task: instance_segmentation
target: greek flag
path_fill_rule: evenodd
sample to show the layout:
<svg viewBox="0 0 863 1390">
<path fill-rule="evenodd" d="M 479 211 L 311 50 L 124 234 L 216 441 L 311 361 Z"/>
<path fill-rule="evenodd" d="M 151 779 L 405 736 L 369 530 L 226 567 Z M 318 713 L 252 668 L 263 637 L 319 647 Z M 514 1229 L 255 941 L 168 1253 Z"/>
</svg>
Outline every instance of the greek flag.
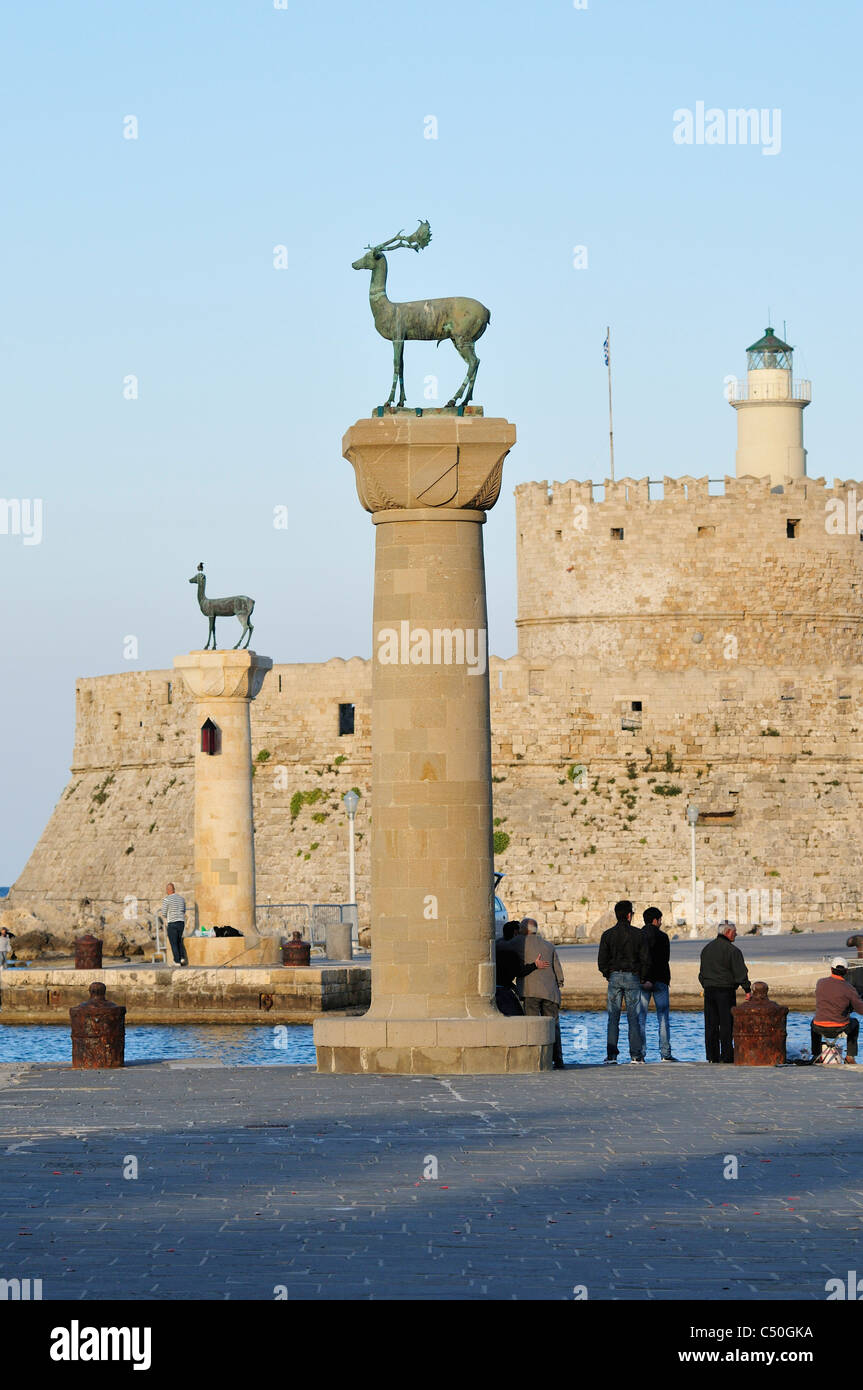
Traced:
<svg viewBox="0 0 863 1390">
<path fill-rule="evenodd" d="M 609 367 L 610 361 L 610 352 L 609 337 L 607 336 L 603 343 L 604 364 Z"/>
</svg>

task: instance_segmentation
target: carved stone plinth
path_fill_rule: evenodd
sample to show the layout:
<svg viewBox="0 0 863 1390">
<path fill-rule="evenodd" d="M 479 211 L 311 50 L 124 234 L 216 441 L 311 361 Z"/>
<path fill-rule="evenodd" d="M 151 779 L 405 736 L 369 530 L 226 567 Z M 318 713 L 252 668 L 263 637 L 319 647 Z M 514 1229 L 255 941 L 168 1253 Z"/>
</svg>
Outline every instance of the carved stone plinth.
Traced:
<svg viewBox="0 0 863 1390">
<path fill-rule="evenodd" d="M 195 651 L 174 660 L 194 700 L 195 779 L 194 882 L 198 921 L 202 926 L 231 925 L 243 933 L 255 932 L 255 878 L 250 720 L 249 709 L 272 665 L 271 659 L 247 650 Z M 201 730 L 208 719 L 216 727 L 210 742 L 213 752 L 203 752 Z"/>
<path fill-rule="evenodd" d="M 315 1039 L 319 1069 L 349 1072 L 489 1072 L 535 1070 L 550 1066 L 554 1026 L 548 1019 L 503 1018 L 494 1005 L 492 819 L 487 627 L 482 526 L 500 491 L 503 462 L 516 437 L 514 426 L 502 419 L 394 416 L 361 421 L 346 433 L 343 450 L 354 466 L 359 497 L 376 527 L 372 708 L 372 831 L 371 860 L 372 1004 L 364 1018 L 315 1022 Z"/>
</svg>

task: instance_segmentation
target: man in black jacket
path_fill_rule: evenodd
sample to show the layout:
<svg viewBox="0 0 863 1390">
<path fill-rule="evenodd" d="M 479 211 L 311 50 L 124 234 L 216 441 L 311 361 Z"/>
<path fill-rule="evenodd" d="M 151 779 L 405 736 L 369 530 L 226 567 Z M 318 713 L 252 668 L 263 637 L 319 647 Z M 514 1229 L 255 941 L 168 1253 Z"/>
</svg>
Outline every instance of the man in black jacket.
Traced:
<svg viewBox="0 0 863 1390">
<path fill-rule="evenodd" d="M 733 1063 L 733 1017 L 731 1011 L 735 1003 L 737 988 L 743 988 L 747 1001 L 752 991 L 743 955 L 733 943 L 737 934 L 735 923 L 728 921 L 719 922 L 718 936 L 701 951 L 699 978 L 704 995 L 705 1045 L 707 1061 L 711 1063 Z"/>
<path fill-rule="evenodd" d="M 615 905 L 616 924 L 601 935 L 598 956 L 598 968 L 608 981 L 607 1004 L 608 1015 L 606 1064 L 616 1064 L 618 1056 L 618 1039 L 621 1008 L 624 1002 L 627 1012 L 630 1058 L 633 1063 L 643 1063 L 645 1046 L 641 1022 L 641 983 L 648 979 L 649 959 L 648 948 L 641 931 L 632 926 L 633 903 L 623 899 Z"/>
<path fill-rule="evenodd" d="M 642 932 L 649 954 L 648 978 L 642 981 L 641 1000 L 642 1030 L 646 1038 L 646 1019 L 652 996 L 654 1003 L 658 1024 L 661 1061 L 674 1062 L 678 1060 L 672 1056 L 670 1037 L 670 944 L 668 936 L 662 929 L 662 913 L 657 907 L 650 907 L 643 912 L 644 925 Z"/>
</svg>

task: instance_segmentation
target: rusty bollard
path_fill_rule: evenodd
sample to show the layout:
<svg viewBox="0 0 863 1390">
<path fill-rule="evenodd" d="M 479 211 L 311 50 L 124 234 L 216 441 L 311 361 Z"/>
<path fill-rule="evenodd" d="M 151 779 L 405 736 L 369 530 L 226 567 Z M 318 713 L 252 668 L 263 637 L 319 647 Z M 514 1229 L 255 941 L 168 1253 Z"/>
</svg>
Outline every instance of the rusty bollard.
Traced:
<svg viewBox="0 0 863 1390">
<path fill-rule="evenodd" d="M 106 1069 L 124 1067 L 124 1061 L 126 1008 L 106 1000 L 106 985 L 101 982 L 92 982 L 89 1000 L 70 1008 L 73 1069 Z"/>
<path fill-rule="evenodd" d="M 96 938 L 91 933 L 87 933 L 81 937 L 75 939 L 75 969 L 102 969 L 102 941 Z"/>
<path fill-rule="evenodd" d="M 733 1022 L 734 1063 L 738 1065 L 761 1066 L 777 1065 L 786 1062 L 786 1024 L 788 1008 L 775 1003 L 768 998 L 768 985 L 762 981 L 755 981 L 752 986 L 752 996 L 750 1000 L 732 1008 Z"/>
<path fill-rule="evenodd" d="M 282 943 L 282 957 L 283 965 L 287 967 L 306 967 L 310 966 L 311 943 L 303 940 L 300 931 L 293 931 L 291 941 Z"/>
</svg>

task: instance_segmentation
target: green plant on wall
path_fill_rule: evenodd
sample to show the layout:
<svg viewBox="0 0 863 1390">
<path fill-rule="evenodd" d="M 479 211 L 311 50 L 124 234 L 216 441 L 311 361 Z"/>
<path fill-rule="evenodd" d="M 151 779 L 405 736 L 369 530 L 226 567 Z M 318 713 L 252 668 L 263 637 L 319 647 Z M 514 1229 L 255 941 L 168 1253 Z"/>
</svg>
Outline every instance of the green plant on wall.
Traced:
<svg viewBox="0 0 863 1390">
<path fill-rule="evenodd" d="M 109 773 L 93 793 L 90 799 L 98 805 L 102 805 L 108 798 L 107 788 L 114 783 L 115 779 L 113 775 Z"/>
<path fill-rule="evenodd" d="M 292 823 L 296 819 L 304 805 L 312 805 L 321 800 L 323 796 L 323 792 L 320 787 L 316 787 L 307 791 L 299 790 L 292 795 L 290 803 L 290 814 Z"/>
<path fill-rule="evenodd" d="M 507 848 L 510 842 L 510 836 L 506 832 L 498 830 L 494 832 L 493 841 L 493 849 L 495 855 L 503 854 Z"/>
</svg>

